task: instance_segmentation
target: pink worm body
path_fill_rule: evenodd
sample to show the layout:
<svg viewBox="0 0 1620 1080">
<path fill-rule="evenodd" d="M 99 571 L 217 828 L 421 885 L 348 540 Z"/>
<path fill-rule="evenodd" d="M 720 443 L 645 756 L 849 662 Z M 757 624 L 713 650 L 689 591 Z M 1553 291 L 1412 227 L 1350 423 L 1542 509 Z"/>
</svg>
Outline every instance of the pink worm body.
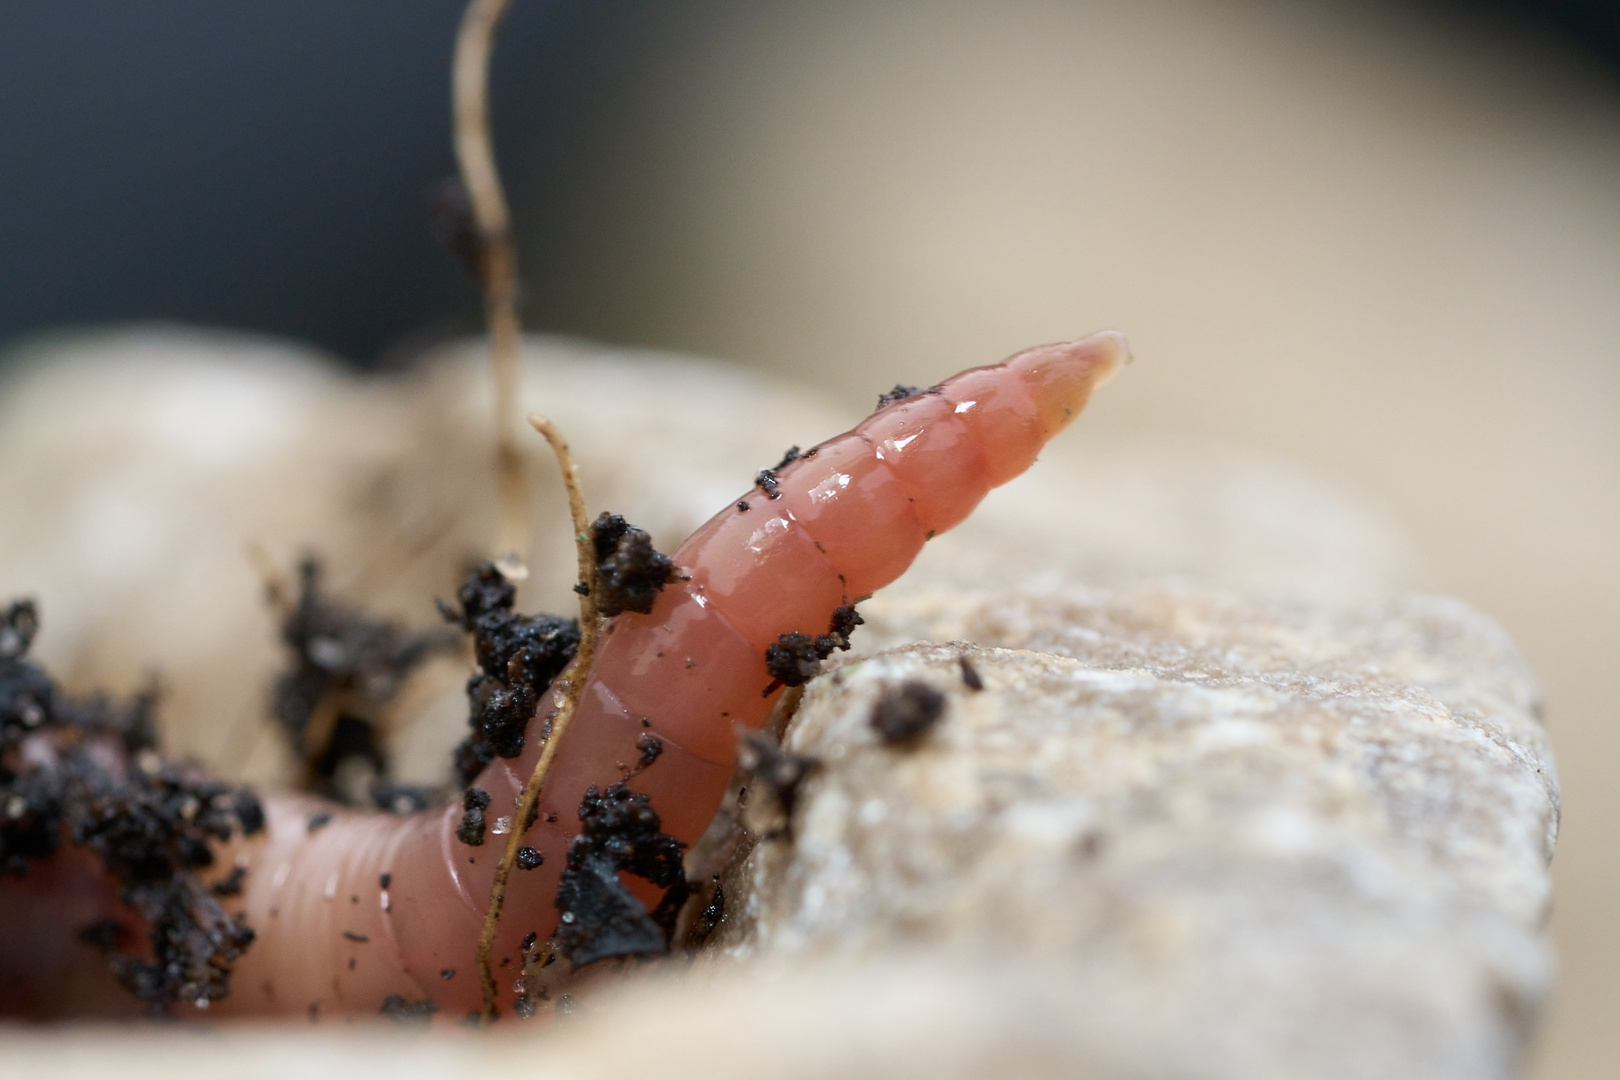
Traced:
<svg viewBox="0 0 1620 1080">
<path fill-rule="evenodd" d="M 665 831 L 690 845 L 711 823 L 735 767 L 736 725 L 757 729 L 767 720 L 781 690 L 766 694 L 765 648 L 786 632 L 824 633 L 835 607 L 868 595 L 901 575 L 928 539 L 962 521 L 988 491 L 1027 470 L 1046 441 L 1067 425 L 1126 355 L 1122 336 L 1104 332 L 1078 342 L 1033 349 L 889 405 L 780 470 L 776 498 L 757 488 L 694 532 L 673 557 L 687 579 L 666 587 L 650 615 L 622 614 L 607 626 L 582 702 L 542 790 L 539 820 L 524 839 L 545 856 L 542 867 L 513 872 L 495 952 L 503 1009 L 518 971 L 520 942 L 531 931 L 544 940 L 557 925 L 553 902 L 584 790 L 620 781 L 638 758 L 637 740 L 650 732 L 662 742 L 663 754 L 630 785 L 650 798 Z M 227 1014 L 293 1013 L 374 1015 L 387 994 L 436 1001 L 441 1018 L 457 1020 L 481 1004 L 473 953 L 504 834 L 471 848 L 456 840 L 460 805 L 404 818 L 344 810 L 312 833 L 307 822 L 322 807 L 304 798 L 266 798 L 267 832 L 238 849 L 249 868 L 240 906 L 259 937 L 236 966 L 229 995 L 214 1011 Z M 533 731 L 521 757 L 493 762 L 474 784 L 491 795 L 488 820 L 507 819 L 541 749 Z"/>
</svg>

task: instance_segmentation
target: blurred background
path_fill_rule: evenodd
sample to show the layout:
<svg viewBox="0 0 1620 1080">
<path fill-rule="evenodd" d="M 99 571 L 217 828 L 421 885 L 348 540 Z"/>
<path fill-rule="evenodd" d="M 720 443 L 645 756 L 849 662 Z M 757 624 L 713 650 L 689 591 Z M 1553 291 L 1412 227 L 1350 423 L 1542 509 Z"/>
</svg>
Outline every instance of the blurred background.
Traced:
<svg viewBox="0 0 1620 1080">
<path fill-rule="evenodd" d="M 1403 520 L 1428 559 L 1428 584 L 1478 605 L 1512 631 L 1543 680 L 1564 785 L 1565 815 L 1555 867 L 1561 986 L 1532 1069 L 1540 1079 L 1612 1075 L 1620 1044 L 1620 729 L 1620 11 L 1605 0 L 1223 0 L 890 0 L 886 3 L 518 0 L 496 53 L 495 131 L 522 236 L 526 315 L 530 327 L 735 359 L 787 374 L 863 405 L 894 380 L 923 382 L 1033 344 L 1112 325 L 1130 333 L 1139 362 L 1087 418 L 1099 431 L 1189 433 L 1301 462 Z M 159 319 L 260 331 L 314 343 L 361 367 L 394 367 L 425 346 L 478 328 L 477 293 L 428 232 L 425 192 L 452 171 L 446 86 L 460 0 L 63 0 L 0 7 L 0 345 L 49 328 Z"/>
</svg>

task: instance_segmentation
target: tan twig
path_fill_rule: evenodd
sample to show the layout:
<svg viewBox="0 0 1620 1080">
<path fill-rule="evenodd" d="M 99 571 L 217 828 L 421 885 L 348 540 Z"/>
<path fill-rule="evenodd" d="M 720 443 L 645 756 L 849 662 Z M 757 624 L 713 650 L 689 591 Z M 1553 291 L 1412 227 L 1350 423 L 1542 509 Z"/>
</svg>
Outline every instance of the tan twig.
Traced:
<svg viewBox="0 0 1620 1080">
<path fill-rule="evenodd" d="M 540 793 L 563 736 L 579 704 L 585 682 L 589 676 L 598 636 L 598 618 L 594 584 L 594 554 L 589 535 L 589 520 L 577 472 L 567 444 L 554 424 L 544 417 L 531 415 L 528 422 L 546 438 L 557 458 L 566 487 L 577 550 L 579 581 L 587 587 L 580 593 L 580 646 L 571 667 L 563 674 L 564 693 L 539 758 L 521 794 L 513 816 L 513 825 L 496 869 L 489 904 L 478 944 L 477 960 L 483 991 L 483 1020 L 493 1022 L 496 1014 L 496 987 L 491 966 L 494 940 L 509 878 Z"/>
<path fill-rule="evenodd" d="M 484 290 L 495 390 L 496 455 L 499 513 L 496 554 L 526 554 L 528 513 L 524 466 L 518 440 L 520 324 L 517 309 L 516 259 L 508 208 L 494 158 L 488 107 L 488 73 L 496 29 L 512 0 L 471 0 L 460 25 L 453 58 L 452 81 L 455 151 L 462 182 L 467 191 L 480 241 Z"/>
</svg>

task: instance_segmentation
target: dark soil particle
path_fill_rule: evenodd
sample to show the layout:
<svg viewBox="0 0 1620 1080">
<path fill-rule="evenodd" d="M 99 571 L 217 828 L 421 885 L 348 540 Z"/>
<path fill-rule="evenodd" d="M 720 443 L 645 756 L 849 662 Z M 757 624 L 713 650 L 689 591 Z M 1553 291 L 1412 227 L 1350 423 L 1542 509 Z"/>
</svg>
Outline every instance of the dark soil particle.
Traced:
<svg viewBox="0 0 1620 1080">
<path fill-rule="evenodd" d="M 440 971 L 440 978 L 447 981 L 454 978 L 456 973 L 455 969 L 451 968 L 445 968 Z"/>
<path fill-rule="evenodd" d="M 381 1015 L 395 1021 L 407 1024 L 427 1025 L 438 1010 L 436 1004 L 431 999 L 409 1000 L 398 994 L 390 994 L 385 998 L 379 1011 Z"/>
<path fill-rule="evenodd" d="M 984 684 L 978 671 L 966 655 L 959 655 L 958 660 L 963 683 L 971 691 L 977 692 L 984 690 Z"/>
<path fill-rule="evenodd" d="M 263 809 L 256 795 L 249 788 L 239 788 L 232 797 L 232 810 L 245 836 L 253 835 L 264 829 L 265 821 Z"/>
<path fill-rule="evenodd" d="M 392 877 L 391 873 L 385 872 L 380 875 L 379 880 L 380 888 L 385 891 L 390 887 Z"/>
<path fill-rule="evenodd" d="M 925 389 L 912 386 L 896 384 L 893 389 L 879 396 L 875 411 L 880 411 L 890 405 L 924 393 L 939 393 L 942 389 L 938 386 L 932 386 Z"/>
<path fill-rule="evenodd" d="M 790 687 L 802 685 L 819 674 L 822 662 L 836 650 L 849 650 L 850 636 L 863 621 L 853 604 L 844 604 L 834 610 L 827 633 L 814 636 L 800 632 L 792 632 L 780 635 L 777 642 L 766 647 L 765 656 L 766 670 L 775 682 Z M 776 688 L 774 683 L 764 691 L 767 695 Z"/>
<path fill-rule="evenodd" d="M 342 936 L 351 942 L 360 943 L 369 943 L 370 939 L 368 935 L 352 931 L 344 930 Z"/>
<path fill-rule="evenodd" d="M 890 405 L 916 395 L 922 392 L 918 387 L 896 384 L 891 390 L 880 395 L 876 407 L 878 411 Z"/>
<path fill-rule="evenodd" d="M 759 487 L 766 495 L 768 499 L 775 500 L 781 497 L 779 489 L 779 479 L 775 470 L 767 468 L 760 470 L 755 479 L 755 486 Z"/>
<path fill-rule="evenodd" d="M 333 814 L 322 812 L 314 815 L 309 818 L 307 824 L 307 833 L 313 834 L 330 823 L 333 818 Z"/>
<path fill-rule="evenodd" d="M 575 969 L 609 957 L 666 953 L 675 916 L 686 897 L 681 841 L 661 832 L 661 817 L 650 807 L 648 796 L 630 791 L 622 782 L 602 791 L 590 787 L 579 806 L 581 831 L 571 844 L 554 903 L 559 913 L 556 946 Z M 622 871 L 638 876 L 667 891 L 657 912 L 650 912 L 619 879 Z M 674 892 L 680 895 L 669 912 Z"/>
<path fill-rule="evenodd" d="M 440 603 L 443 616 L 474 636 L 475 655 L 481 671 L 468 682 L 471 732 L 455 751 L 456 770 L 462 784 L 468 784 L 493 759 L 517 757 L 523 749 L 527 724 L 547 686 L 570 663 L 579 646 L 577 621 L 550 615 L 524 616 L 513 612 L 516 590 L 492 563 L 484 562 L 473 569 L 458 593 L 459 609 Z"/>
<path fill-rule="evenodd" d="M 381 780 L 372 785 L 371 796 L 376 808 L 392 814 L 404 816 L 423 810 L 440 802 L 442 789 L 421 785 L 407 784 Z"/>
<path fill-rule="evenodd" d="M 662 754 L 664 749 L 664 743 L 658 736 L 645 732 L 637 738 L 636 747 L 641 754 L 636 767 L 637 772 L 646 769 L 655 763 Z"/>
<path fill-rule="evenodd" d="M 904 745 L 913 743 L 936 726 L 945 713 L 946 699 L 941 692 L 920 681 L 910 680 L 883 695 L 874 706 L 870 720 L 872 726 L 884 743 L 890 745 Z"/>
<path fill-rule="evenodd" d="M 781 459 L 772 469 L 773 472 L 778 472 L 793 462 L 800 459 L 801 455 L 800 449 L 796 444 L 787 450 Z"/>
<path fill-rule="evenodd" d="M 219 897 L 240 889 L 241 871 L 235 871 L 212 889 L 197 876 L 214 865 L 213 845 L 263 828 L 263 811 L 253 793 L 213 780 L 196 767 L 164 761 L 153 748 L 155 695 L 148 692 L 121 706 L 99 697 L 80 702 L 66 696 L 42 668 L 25 659 L 40 622 L 33 603 L 19 600 L 0 613 L 0 873 L 26 875 L 32 862 L 54 855 L 66 842 L 93 852 L 120 884 L 122 898 L 147 933 L 147 945 L 138 955 L 124 951 L 137 935 L 120 919 L 105 919 L 84 929 L 80 936 L 105 952 L 116 980 L 156 1012 L 180 1002 L 203 1004 L 227 996 L 231 967 L 253 940 L 253 930 L 221 908 Z"/>
<path fill-rule="evenodd" d="M 533 870 L 542 865 L 544 860 L 542 854 L 532 847 L 524 846 L 519 848 L 516 859 L 516 866 L 522 870 Z"/>
<path fill-rule="evenodd" d="M 739 512 L 747 512 L 750 508 L 749 503 L 745 500 L 739 500 L 736 505 Z"/>
<path fill-rule="evenodd" d="M 758 782 L 754 787 L 763 790 L 765 798 L 751 794 L 747 808 L 747 824 L 763 835 L 782 835 L 789 832 L 800 787 L 809 776 L 821 767 L 821 761 L 813 756 L 797 754 L 785 749 L 769 736 L 759 732 L 748 732 L 742 736 L 738 750 L 738 765 L 752 773 Z"/>
<path fill-rule="evenodd" d="M 725 895 L 718 873 L 712 878 L 712 889 L 708 901 L 698 913 L 688 931 L 686 942 L 686 947 L 689 952 L 695 952 L 706 945 L 722 922 L 725 914 Z"/>
<path fill-rule="evenodd" d="M 228 897 L 235 896 L 241 893 L 246 874 L 246 867 L 236 866 L 227 877 L 210 886 L 210 890 L 216 897 Z"/>
<path fill-rule="evenodd" d="M 598 609 L 603 616 L 612 617 L 627 611 L 645 614 L 650 613 L 660 591 L 669 581 L 674 580 L 675 570 L 672 560 L 655 549 L 648 533 L 626 522 L 622 516 L 603 513 L 590 525 L 590 536 L 596 559 L 594 589 Z"/>
<path fill-rule="evenodd" d="M 434 236 L 476 280 L 483 282 L 486 272 L 487 248 L 475 217 L 469 193 L 460 179 L 452 177 L 433 184 L 426 195 L 425 204 L 430 230 Z"/>
<path fill-rule="evenodd" d="M 486 828 L 485 812 L 492 799 L 487 792 L 478 788 L 470 788 L 464 794 L 463 799 L 464 813 L 456 834 L 459 841 L 469 846 L 480 846 L 484 843 Z"/>
<path fill-rule="evenodd" d="M 791 632 L 780 635 L 777 641 L 766 647 L 765 662 L 767 671 L 775 683 L 792 687 L 802 685 L 817 675 L 820 671 L 822 657 L 815 648 L 815 640 L 811 635 L 800 632 Z M 764 692 L 769 693 L 774 686 Z"/>
<path fill-rule="evenodd" d="M 334 781 L 345 762 L 355 758 L 379 776 L 386 770 L 377 735 L 383 709 L 396 695 L 410 673 L 434 655 L 456 651 L 461 646 L 456 635 L 437 629 L 413 633 L 392 622 L 378 619 L 334 600 L 322 590 L 320 563 L 308 557 L 299 565 L 299 594 L 282 621 L 281 636 L 290 653 L 290 666 L 275 678 L 272 689 L 273 712 L 278 725 L 309 772 L 311 789 L 322 795 L 359 802 L 365 795 L 339 790 Z M 317 715 L 337 713 L 329 733 L 316 732 L 312 743 L 310 725 Z"/>
</svg>

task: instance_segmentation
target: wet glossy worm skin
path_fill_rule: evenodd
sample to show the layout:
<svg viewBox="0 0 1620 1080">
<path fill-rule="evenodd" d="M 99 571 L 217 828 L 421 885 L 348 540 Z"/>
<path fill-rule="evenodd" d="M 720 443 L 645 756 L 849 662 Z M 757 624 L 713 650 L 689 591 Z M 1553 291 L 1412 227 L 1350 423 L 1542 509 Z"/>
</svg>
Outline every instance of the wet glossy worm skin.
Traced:
<svg viewBox="0 0 1620 1080">
<path fill-rule="evenodd" d="M 711 822 L 735 766 L 736 726 L 759 728 L 780 696 L 764 666 L 764 650 L 784 632 L 824 633 L 835 607 L 870 594 L 900 575 L 930 538 L 962 521 L 990 489 L 1027 470 L 1046 441 L 1067 425 L 1126 356 L 1122 337 L 1105 332 L 1075 343 L 1033 349 L 882 408 L 853 430 L 827 441 L 780 470 L 773 495 L 757 487 L 696 531 L 674 555 L 686 579 L 666 587 L 650 615 L 621 614 L 607 626 L 581 706 L 542 791 L 539 819 L 525 839 L 545 857 L 542 867 L 514 873 L 495 954 L 504 1005 L 517 972 L 520 941 L 532 931 L 544 940 L 557 924 L 553 900 L 585 788 L 620 781 L 636 762 L 638 739 L 655 734 L 664 753 L 632 782 L 662 816 L 663 830 L 691 844 Z M 259 938 L 236 967 L 231 994 L 215 1012 L 374 1015 L 387 994 L 435 1001 L 443 1018 L 457 1021 L 481 1002 L 472 956 L 503 836 L 471 848 L 456 840 L 461 806 L 405 818 L 341 811 L 312 832 L 308 822 L 322 807 L 306 799 L 269 798 L 267 833 L 236 853 L 249 867 L 241 905 Z M 493 762 L 475 783 L 491 795 L 489 822 L 508 817 L 542 743 L 533 730 L 521 757 Z M 539 716 L 556 707 L 554 690 Z"/>
</svg>

